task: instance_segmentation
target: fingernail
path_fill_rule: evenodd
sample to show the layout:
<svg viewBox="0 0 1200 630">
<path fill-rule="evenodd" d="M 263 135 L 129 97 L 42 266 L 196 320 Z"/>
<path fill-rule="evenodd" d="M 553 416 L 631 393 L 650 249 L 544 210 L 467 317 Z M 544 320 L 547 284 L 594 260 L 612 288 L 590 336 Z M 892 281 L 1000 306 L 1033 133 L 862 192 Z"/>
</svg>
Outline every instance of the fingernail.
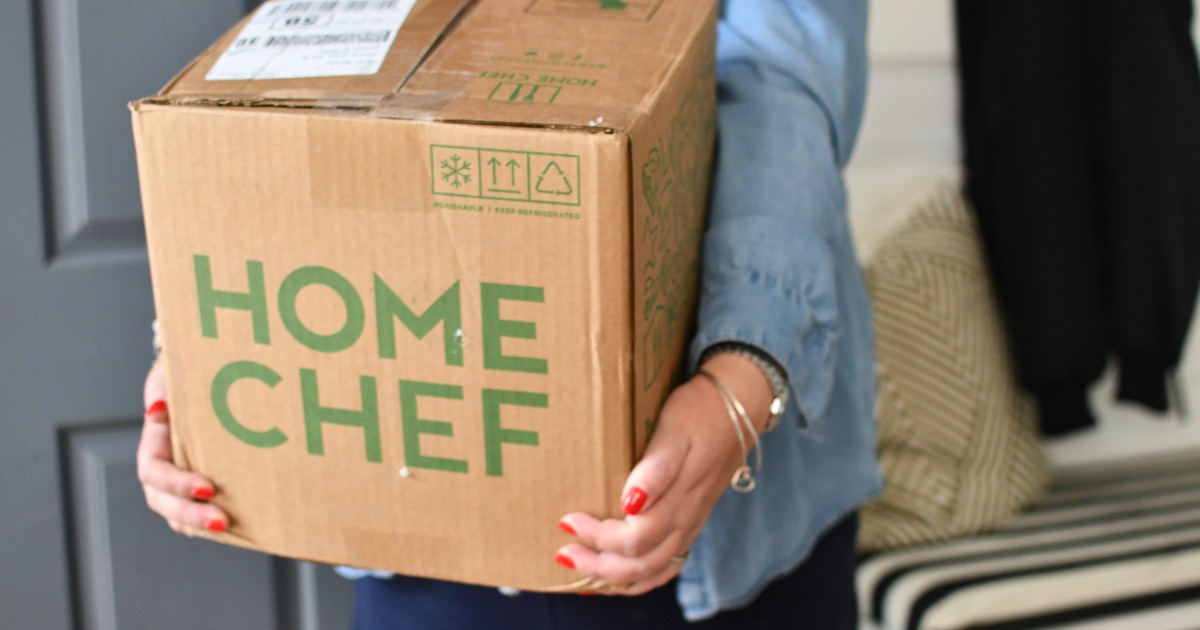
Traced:
<svg viewBox="0 0 1200 630">
<path fill-rule="evenodd" d="M 225 522 L 219 519 L 213 519 L 206 522 L 205 526 L 209 531 L 216 532 L 225 532 L 227 528 Z"/>
<path fill-rule="evenodd" d="M 209 487 L 197 487 L 192 492 L 192 498 L 199 500 L 207 500 L 212 499 L 215 495 L 214 489 Z"/>
<path fill-rule="evenodd" d="M 555 562 L 567 568 L 571 569 L 575 569 L 575 564 L 571 558 L 562 553 L 558 553 L 555 557 Z"/>
<path fill-rule="evenodd" d="M 645 491 L 637 487 L 633 487 L 625 496 L 622 500 L 621 507 L 622 511 L 628 515 L 637 515 L 646 503 L 648 497 Z"/>
<path fill-rule="evenodd" d="M 576 535 L 576 531 L 567 523 L 564 521 L 558 521 L 558 527 L 563 531 L 570 535 Z"/>
<path fill-rule="evenodd" d="M 166 408 L 166 404 L 164 400 L 157 400 L 148 407 L 146 408 L 145 413 L 147 415 L 160 412 L 165 412 Z"/>
<path fill-rule="evenodd" d="M 578 592 L 577 595 L 582 596 L 593 596 L 597 594 L 594 592 L 586 591 L 588 592 Z"/>
</svg>

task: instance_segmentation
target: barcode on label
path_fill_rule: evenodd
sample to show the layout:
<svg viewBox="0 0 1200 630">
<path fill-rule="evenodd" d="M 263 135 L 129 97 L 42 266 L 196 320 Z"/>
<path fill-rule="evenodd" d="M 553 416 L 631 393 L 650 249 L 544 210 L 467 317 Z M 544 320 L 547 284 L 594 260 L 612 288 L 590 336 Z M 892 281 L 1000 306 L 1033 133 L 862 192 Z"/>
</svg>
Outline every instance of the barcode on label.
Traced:
<svg viewBox="0 0 1200 630">
<path fill-rule="evenodd" d="M 394 10 L 398 5 L 397 0 L 326 0 L 322 1 L 302 0 L 294 0 L 286 2 L 282 2 L 270 7 L 267 11 L 267 15 L 282 15 L 306 12 L 361 11 L 371 10 L 380 11 Z"/>
<path fill-rule="evenodd" d="M 362 76 L 379 72 L 391 46 L 410 12 L 419 0 L 272 0 L 265 3 L 206 74 L 206 80 L 265 80 L 333 76 Z"/>
<path fill-rule="evenodd" d="M 263 45 L 269 47 L 318 46 L 340 44 L 374 43 L 387 42 L 391 31 L 377 31 L 371 32 L 311 35 L 295 35 L 271 36 L 266 38 Z"/>
</svg>

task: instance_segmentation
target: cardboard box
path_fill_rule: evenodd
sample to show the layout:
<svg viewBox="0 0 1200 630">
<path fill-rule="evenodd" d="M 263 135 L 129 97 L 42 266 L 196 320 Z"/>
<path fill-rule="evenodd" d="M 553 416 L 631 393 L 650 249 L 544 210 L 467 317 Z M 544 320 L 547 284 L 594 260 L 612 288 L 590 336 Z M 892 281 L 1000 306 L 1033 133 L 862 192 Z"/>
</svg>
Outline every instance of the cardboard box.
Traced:
<svg viewBox="0 0 1200 630">
<path fill-rule="evenodd" d="M 474 583 L 547 591 L 581 589 L 577 574 L 553 563 L 554 551 L 571 539 L 555 527 L 561 515 L 576 510 L 616 517 L 623 482 L 644 446 L 689 335 L 713 141 L 715 0 L 289 0 L 268 3 L 226 35 L 156 95 L 131 105 L 157 311 L 165 347 L 176 462 L 214 479 L 218 505 L 233 515 L 231 532 L 209 538 L 287 556 Z"/>
</svg>

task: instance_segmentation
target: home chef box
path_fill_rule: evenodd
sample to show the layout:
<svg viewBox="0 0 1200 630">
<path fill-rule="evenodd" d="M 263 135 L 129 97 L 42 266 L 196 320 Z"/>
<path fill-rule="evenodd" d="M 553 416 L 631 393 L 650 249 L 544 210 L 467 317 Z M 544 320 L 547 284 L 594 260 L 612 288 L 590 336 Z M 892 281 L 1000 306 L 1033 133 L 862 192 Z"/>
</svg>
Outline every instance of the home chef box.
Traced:
<svg viewBox="0 0 1200 630">
<path fill-rule="evenodd" d="M 571 539 L 555 526 L 567 511 L 616 516 L 624 479 L 640 454 L 687 342 L 714 131 L 714 48 L 716 0 L 277 0 L 247 17 L 157 94 L 131 105 L 151 265 L 166 360 L 176 462 L 211 478 L 219 491 L 215 502 L 232 515 L 231 530 L 212 539 L 288 556 L 452 580 L 548 591 L 580 588 L 579 575 L 554 563 L 554 550 Z"/>
</svg>

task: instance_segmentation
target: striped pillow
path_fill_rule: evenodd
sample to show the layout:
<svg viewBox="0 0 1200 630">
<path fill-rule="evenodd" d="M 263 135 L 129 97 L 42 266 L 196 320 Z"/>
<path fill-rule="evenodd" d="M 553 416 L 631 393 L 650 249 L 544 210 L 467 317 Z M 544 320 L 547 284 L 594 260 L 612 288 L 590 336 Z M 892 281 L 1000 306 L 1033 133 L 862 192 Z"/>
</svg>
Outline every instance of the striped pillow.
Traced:
<svg viewBox="0 0 1200 630">
<path fill-rule="evenodd" d="M 856 572 L 862 619 L 888 630 L 973 628 L 987 630 L 1046 628 L 1081 630 L 1194 630 L 1200 626 L 1200 453 L 1192 452 L 1063 471 L 1046 498 L 999 530 L 964 539 L 878 553 L 864 559 Z"/>
<path fill-rule="evenodd" d="M 957 185 L 948 182 L 912 211 L 900 227 L 886 236 L 868 257 L 865 273 L 874 304 L 879 372 L 879 453 L 886 483 L 881 499 L 863 508 L 860 547 L 869 551 L 970 534 L 1002 524 L 1040 495 L 1050 477 L 1050 468 L 1041 448 L 1030 405 L 1020 393 L 1010 366 L 1003 328 L 991 290 L 974 222 Z"/>
</svg>

